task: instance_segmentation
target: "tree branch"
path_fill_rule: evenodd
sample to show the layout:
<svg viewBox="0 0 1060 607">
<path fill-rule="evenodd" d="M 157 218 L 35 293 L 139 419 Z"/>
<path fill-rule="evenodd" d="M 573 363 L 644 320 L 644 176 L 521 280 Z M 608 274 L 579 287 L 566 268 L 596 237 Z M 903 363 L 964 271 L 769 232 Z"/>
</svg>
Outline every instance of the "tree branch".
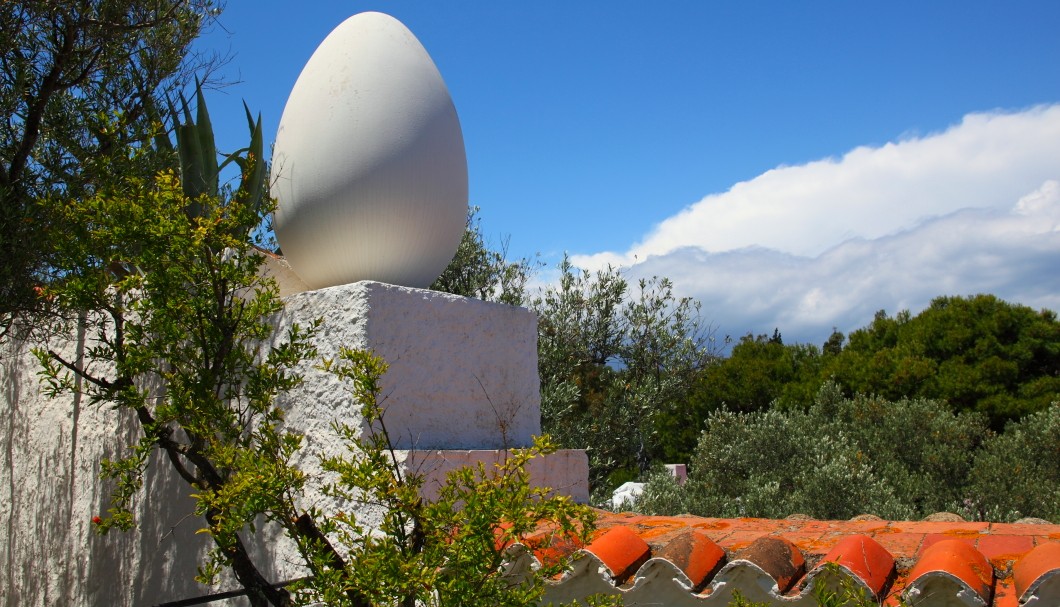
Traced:
<svg viewBox="0 0 1060 607">
<path fill-rule="evenodd" d="M 75 364 L 68 361 L 55 351 L 49 349 L 48 353 L 50 357 L 72 372 L 77 376 L 100 388 L 110 391 L 119 386 L 120 380 L 110 381 L 96 377 L 87 373 Z"/>
<path fill-rule="evenodd" d="M 322 532 L 320 531 L 312 517 L 307 513 L 303 513 L 294 522 L 294 528 L 301 537 L 318 546 L 323 550 L 328 561 L 328 566 L 339 571 L 345 571 L 346 567 L 345 561 Z M 353 607 L 371 607 L 370 603 L 363 595 L 352 589 L 346 593 Z M 312 569 L 314 561 L 311 557 L 306 559 Z"/>
<path fill-rule="evenodd" d="M 230 561 L 232 570 L 240 584 L 245 588 L 252 607 L 289 607 L 291 603 L 290 593 L 284 588 L 277 588 L 264 577 L 255 565 L 238 534 L 233 534 L 228 543 L 222 542 L 221 538 L 214 536 L 215 543 L 222 552 Z M 221 518 L 223 513 L 212 507 L 207 510 L 206 517 L 208 524 L 215 526 Z"/>
</svg>

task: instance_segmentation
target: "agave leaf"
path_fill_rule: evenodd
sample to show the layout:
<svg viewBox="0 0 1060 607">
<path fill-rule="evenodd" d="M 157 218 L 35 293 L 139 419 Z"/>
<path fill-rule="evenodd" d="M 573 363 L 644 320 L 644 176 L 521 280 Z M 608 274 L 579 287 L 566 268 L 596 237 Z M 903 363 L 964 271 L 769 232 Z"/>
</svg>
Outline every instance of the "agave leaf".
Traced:
<svg viewBox="0 0 1060 607">
<path fill-rule="evenodd" d="M 247 190 L 250 204 L 255 211 L 259 211 L 263 204 L 264 199 L 268 196 L 267 163 L 264 156 L 264 152 L 261 115 L 259 115 L 252 129 L 252 134 L 248 154 L 249 166 L 244 169 L 244 180 L 243 187 Z M 246 175 L 247 168 L 250 174 Z"/>
<path fill-rule="evenodd" d="M 218 168 L 219 171 L 223 171 L 230 163 L 235 163 L 241 170 L 241 172 L 245 170 L 245 161 L 241 154 L 243 154 L 250 148 L 242 148 L 230 154 L 225 156 Z"/>
<path fill-rule="evenodd" d="M 196 134 L 202 154 L 203 178 L 206 192 L 213 197 L 219 194 L 219 171 L 217 163 L 217 154 L 213 130 L 201 85 L 196 79 L 196 97 L 197 111 Z"/>
<path fill-rule="evenodd" d="M 244 99 L 243 103 L 246 116 L 248 123 L 248 127 L 252 134 L 255 129 L 255 122 L 251 112 L 247 104 Z M 258 120 L 260 123 L 260 112 L 259 114 Z"/>
<path fill-rule="evenodd" d="M 187 99 L 181 94 L 180 99 L 184 120 L 180 120 L 177 110 L 169 103 L 171 113 L 177 126 L 176 130 L 177 150 L 180 163 L 182 185 L 185 195 L 191 200 L 187 210 L 190 215 L 197 216 L 202 212 L 201 205 L 194 201 L 201 195 L 220 196 L 221 192 L 219 182 L 221 171 L 233 162 L 240 168 L 240 183 L 235 195 L 257 216 L 268 196 L 268 164 L 264 157 L 264 143 L 260 113 L 256 121 L 245 102 L 244 106 L 251 135 L 249 146 L 220 157 L 216 149 L 213 129 L 200 83 L 196 80 L 196 116 L 193 120 Z M 246 225 L 247 230 L 253 229 L 255 225 Z"/>
<path fill-rule="evenodd" d="M 154 145 L 156 150 L 166 152 L 173 152 L 174 148 L 167 132 L 161 127 L 163 120 L 159 113 L 158 109 L 155 103 L 151 101 L 146 107 L 149 119 L 152 124 L 159 125 L 159 129 L 153 136 Z"/>
<path fill-rule="evenodd" d="M 194 124 L 194 120 L 190 111 L 188 103 L 182 92 L 179 95 L 184 116 L 184 120 L 183 124 L 187 124 L 189 125 Z"/>
<path fill-rule="evenodd" d="M 181 92 L 179 97 L 183 114 L 183 121 L 177 120 L 177 125 L 175 130 L 180 167 L 181 185 L 186 196 L 193 200 L 205 191 L 205 182 L 202 169 L 202 151 L 198 141 L 192 117 L 187 100 Z M 193 216 L 199 214 L 193 210 L 188 210 Z"/>
<path fill-rule="evenodd" d="M 203 154 L 195 130 L 195 124 L 180 124 L 176 130 L 178 153 L 180 161 L 181 181 L 185 195 L 192 200 L 206 192 L 206 183 L 203 162 Z"/>
<path fill-rule="evenodd" d="M 174 136 L 176 135 L 176 131 L 181 123 L 180 116 L 175 107 L 171 98 L 170 99 L 167 94 L 166 101 L 169 118 L 172 121 Z M 172 140 L 170 143 L 172 148 Z"/>
</svg>

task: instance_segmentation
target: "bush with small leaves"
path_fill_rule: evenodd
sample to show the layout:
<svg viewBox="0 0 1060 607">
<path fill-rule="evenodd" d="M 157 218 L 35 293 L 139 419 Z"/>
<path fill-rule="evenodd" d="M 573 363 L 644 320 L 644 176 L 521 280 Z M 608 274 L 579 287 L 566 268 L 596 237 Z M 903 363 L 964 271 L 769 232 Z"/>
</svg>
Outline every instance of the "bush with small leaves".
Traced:
<svg viewBox="0 0 1060 607">
<path fill-rule="evenodd" d="M 870 465 L 876 477 L 883 480 L 909 509 L 908 516 L 918 513 L 928 514 L 952 509 L 952 504 L 964 497 L 962 488 L 972 467 L 971 455 L 990 434 L 986 417 L 978 413 L 956 413 L 940 402 L 919 398 L 894 401 L 860 395 L 848 399 L 840 396 L 835 384 L 825 384 L 810 412 L 823 434 L 842 433 L 855 448 L 853 457 Z M 870 511 L 884 517 L 884 512 Z"/>
<path fill-rule="evenodd" d="M 379 381 L 387 368 L 383 361 L 367 351 L 343 349 L 338 358 L 323 365 L 351 386 L 351 395 L 360 405 L 367 429 L 336 423 L 336 430 L 347 444 L 347 454 L 322 458 L 323 467 L 335 480 L 324 491 L 350 505 L 372 505 L 383 508 L 382 521 L 374 530 L 365 526 L 353 512 L 313 513 L 322 531 L 339 547 L 336 551 L 326 540 L 309 541 L 301 537 L 300 550 L 321 566 L 297 588 L 299 601 L 356 607 L 375 605 L 428 606 L 523 606 L 537 603 L 544 590 L 544 578 L 559 572 L 566 562 L 557 563 L 525 573 L 509 566 L 509 548 L 545 524 L 559 536 L 584 543 L 593 528 L 594 511 L 548 489 L 531 486 L 527 466 L 530 461 L 555 450 L 547 439 L 537 439 L 531 448 L 512 450 L 502 462 L 492 466 L 465 467 L 449 473 L 435 500 L 421 498 L 424 476 L 405 467 L 396 454 L 386 426 Z"/>
<path fill-rule="evenodd" d="M 723 412 L 710 416 L 695 459 L 693 472 L 686 486 L 694 492 L 701 483 L 699 503 L 687 503 L 687 509 L 695 513 L 728 516 L 782 517 L 796 512 L 810 514 L 820 518 L 848 518 L 868 509 L 894 517 L 903 516 L 907 511 L 884 480 L 879 477 L 848 434 L 840 430 L 822 432 L 822 420 L 809 413 L 771 411 L 763 413 L 741 414 Z M 704 505 L 705 492 L 711 494 Z"/>
<path fill-rule="evenodd" d="M 1060 403 L 1053 403 L 1049 408 L 1028 416 L 1017 422 L 1010 422 L 1003 433 L 987 440 L 975 456 L 966 498 L 962 505 L 973 517 L 1000 516 L 1010 520 L 1031 516 L 1060 523 Z"/>
<path fill-rule="evenodd" d="M 941 403 L 924 399 L 889 401 L 875 397 L 845 398 L 833 383 L 823 385 L 813 406 L 806 411 L 793 410 L 744 413 L 721 410 L 710 415 L 691 464 L 687 482 L 681 487 L 665 475 L 652 476 L 634 507 L 641 512 L 663 514 L 687 513 L 723 517 L 746 516 L 783 517 L 797 512 L 824 519 L 845 519 L 865 512 L 892 519 L 917 519 L 942 510 L 959 511 L 973 519 L 1012 520 L 1028 515 L 1056 519 L 1060 517 L 1060 405 L 1013 423 L 1003 435 L 993 436 L 985 416 L 977 413 L 954 413 Z"/>
</svg>

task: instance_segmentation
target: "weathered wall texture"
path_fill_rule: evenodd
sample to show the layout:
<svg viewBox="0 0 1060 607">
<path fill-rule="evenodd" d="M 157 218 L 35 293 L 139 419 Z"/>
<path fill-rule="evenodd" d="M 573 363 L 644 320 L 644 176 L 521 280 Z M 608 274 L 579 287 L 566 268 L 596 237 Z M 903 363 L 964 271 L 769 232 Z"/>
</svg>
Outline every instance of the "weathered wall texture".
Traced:
<svg viewBox="0 0 1060 607">
<path fill-rule="evenodd" d="M 320 357 L 335 358 L 340 346 L 371 349 L 387 361 L 391 368 L 382 380 L 387 426 L 399 449 L 495 449 L 530 445 L 531 436 L 540 433 L 540 400 L 536 345 L 536 317 L 525 309 L 435 292 L 368 281 L 295 294 L 288 298 L 281 329 L 294 322 L 304 326 L 317 317 L 323 320 L 318 340 Z M 337 379 L 317 369 L 307 368 L 305 385 L 288 396 L 300 406 L 311 407 L 314 418 L 330 423 L 329 412 L 340 408 L 349 398 Z"/>
<path fill-rule="evenodd" d="M 116 455 L 135 438 L 134 420 L 111 409 L 88 405 L 79 399 L 48 399 L 42 395 L 36 374 L 37 364 L 26 346 L 8 343 L 0 360 L 0 429 L 2 449 L 0 475 L 0 559 L 0 604 L 10 607 L 40 605 L 152 605 L 168 597 L 176 598 L 203 594 L 192 579 L 203 537 L 193 535 L 201 522 L 189 515 L 194 507 L 177 479 L 155 460 L 149 470 L 137 514 L 139 528 L 133 533 L 112 533 L 104 537 L 91 531 L 91 517 L 105 513 L 109 505 L 109 489 L 98 480 L 100 458 Z M 52 344 L 72 359 L 83 343 L 76 340 Z"/>
<path fill-rule="evenodd" d="M 109 507 L 109 489 L 98 480 L 100 458 L 117 455 L 137 438 L 138 429 L 129 415 L 69 398 L 49 399 L 40 392 L 36 361 L 25 344 L 6 344 L 0 354 L 0 603 L 9 607 L 40 605 L 150 605 L 201 595 L 208 591 L 192 580 L 208 542 L 194 532 L 202 526 L 184 485 L 160 458 L 153 460 L 137 507 L 138 529 L 97 536 L 90 521 Z M 384 381 L 388 426 L 402 448 L 414 448 L 416 467 L 434 473 L 427 486 L 435 486 L 439 476 L 459 462 L 496 460 L 503 454 L 496 449 L 527 445 L 540 428 L 535 318 L 525 310 L 425 291 L 367 282 L 291 295 L 279 327 L 323 319 L 317 343 L 321 357 L 334 357 L 341 345 L 372 348 L 391 363 Z M 338 381 L 307 362 L 305 385 L 283 398 L 288 408 L 287 423 L 306 434 L 303 467 L 312 475 L 318 453 L 338 454 L 345 449 L 330 427 L 333 420 L 358 424 L 357 408 Z M 553 487 L 580 500 L 587 500 L 587 462 L 583 451 L 565 451 L 538 463 L 532 473 L 536 483 Z M 277 580 L 297 576 L 300 572 L 285 563 L 288 546 L 272 532 L 254 548 L 270 562 Z M 84 346 L 84 335 L 49 344 L 73 360 Z M 304 499 L 327 509 L 337 507 L 311 489 Z M 361 512 L 362 519 L 371 524 L 373 512 Z M 230 580 L 221 589 L 236 587 Z"/>
</svg>

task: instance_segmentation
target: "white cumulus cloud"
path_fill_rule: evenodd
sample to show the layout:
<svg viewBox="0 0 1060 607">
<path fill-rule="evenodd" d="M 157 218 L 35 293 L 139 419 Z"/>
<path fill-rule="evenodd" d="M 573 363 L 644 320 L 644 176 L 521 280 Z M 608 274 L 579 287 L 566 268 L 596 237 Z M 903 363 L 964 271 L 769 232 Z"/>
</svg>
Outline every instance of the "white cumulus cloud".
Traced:
<svg viewBox="0 0 1060 607">
<path fill-rule="evenodd" d="M 1060 309 L 1060 104 L 1013 113 L 974 113 L 944 132 L 850 151 L 841 157 L 774 169 L 720 194 L 710 195 L 660 223 L 627 251 L 573 256 L 572 261 L 581 267 L 624 266 L 632 276 L 661 275 L 670 277 L 681 294 L 696 296 L 703 304 L 704 313 L 724 334 L 767 333 L 778 327 L 789 341 L 823 342 L 834 325 L 845 332 L 868 323 L 877 309 L 920 311 L 935 296 L 988 293 L 1037 308 Z"/>
</svg>

